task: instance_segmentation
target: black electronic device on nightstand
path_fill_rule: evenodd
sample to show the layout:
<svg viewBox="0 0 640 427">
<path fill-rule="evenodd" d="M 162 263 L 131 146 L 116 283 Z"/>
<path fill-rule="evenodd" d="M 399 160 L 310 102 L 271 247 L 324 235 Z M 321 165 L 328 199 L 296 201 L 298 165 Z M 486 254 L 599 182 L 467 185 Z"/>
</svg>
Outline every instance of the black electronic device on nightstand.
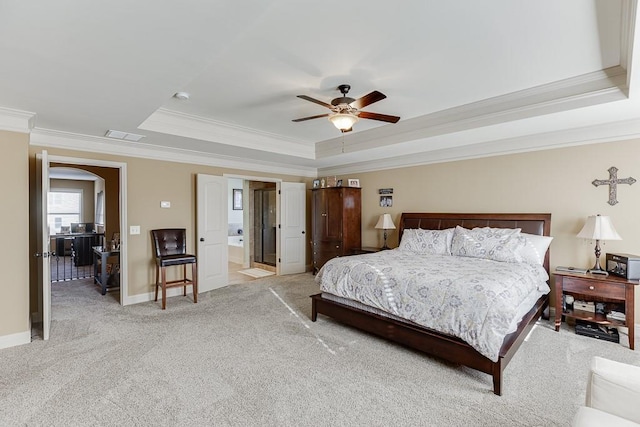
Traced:
<svg viewBox="0 0 640 427">
<path fill-rule="evenodd" d="M 606 269 L 608 273 L 616 276 L 623 277 L 629 280 L 636 280 L 640 279 L 640 256 L 621 253 L 606 253 Z"/>
</svg>

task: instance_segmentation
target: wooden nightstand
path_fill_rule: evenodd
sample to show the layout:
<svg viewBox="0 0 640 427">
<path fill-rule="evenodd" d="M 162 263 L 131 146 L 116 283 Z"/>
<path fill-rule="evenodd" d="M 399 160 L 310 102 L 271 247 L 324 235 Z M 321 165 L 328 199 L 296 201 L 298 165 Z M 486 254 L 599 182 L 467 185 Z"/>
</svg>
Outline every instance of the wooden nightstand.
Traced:
<svg viewBox="0 0 640 427">
<path fill-rule="evenodd" d="M 555 279 L 555 328 L 557 332 L 560 327 L 562 316 L 569 317 L 607 326 L 628 326 L 630 349 L 634 350 L 634 294 L 638 281 L 630 281 L 626 279 L 610 275 L 608 276 L 555 271 L 554 275 Z M 562 304 L 563 294 L 573 295 L 576 300 L 581 299 L 589 301 L 624 305 L 625 317 L 625 322 L 607 319 L 606 315 L 580 310 L 563 310 Z"/>
<path fill-rule="evenodd" d="M 359 248 L 352 248 L 352 255 L 365 254 L 369 253 L 373 253 L 381 251 L 381 248 L 373 247 L 361 247 Z"/>
</svg>

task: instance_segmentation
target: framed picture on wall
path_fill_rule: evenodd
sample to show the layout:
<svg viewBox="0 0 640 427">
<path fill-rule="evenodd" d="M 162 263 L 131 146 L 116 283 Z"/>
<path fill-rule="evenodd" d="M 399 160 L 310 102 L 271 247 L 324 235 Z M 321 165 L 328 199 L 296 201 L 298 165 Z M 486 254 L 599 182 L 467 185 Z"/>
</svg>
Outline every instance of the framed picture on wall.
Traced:
<svg viewBox="0 0 640 427">
<path fill-rule="evenodd" d="M 359 179 L 348 179 L 348 186 L 351 187 L 360 187 L 360 183 Z"/>
<path fill-rule="evenodd" d="M 233 204 L 232 209 L 235 210 L 241 210 L 243 209 L 242 190 L 243 189 L 233 189 Z"/>
</svg>

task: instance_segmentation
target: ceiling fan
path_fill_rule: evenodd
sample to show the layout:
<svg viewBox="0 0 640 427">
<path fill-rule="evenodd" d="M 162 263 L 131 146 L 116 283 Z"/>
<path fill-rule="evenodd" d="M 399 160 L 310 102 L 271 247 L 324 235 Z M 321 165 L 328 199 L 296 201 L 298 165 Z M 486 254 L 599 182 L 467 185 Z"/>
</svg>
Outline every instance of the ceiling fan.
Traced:
<svg viewBox="0 0 640 427">
<path fill-rule="evenodd" d="M 332 100 L 330 104 L 324 102 L 305 95 L 298 95 L 297 97 L 323 106 L 330 109 L 330 113 L 306 117 L 292 120 L 294 122 L 299 122 L 317 118 L 326 117 L 340 130 L 344 133 L 352 130 L 352 126 L 361 118 L 382 121 L 392 123 L 397 123 L 401 117 L 363 111 L 359 110 L 363 108 L 386 98 L 386 96 L 380 92 L 374 91 L 356 100 L 356 99 L 347 96 L 351 86 L 346 84 L 340 84 L 337 89 L 342 93 L 342 96 Z"/>
</svg>

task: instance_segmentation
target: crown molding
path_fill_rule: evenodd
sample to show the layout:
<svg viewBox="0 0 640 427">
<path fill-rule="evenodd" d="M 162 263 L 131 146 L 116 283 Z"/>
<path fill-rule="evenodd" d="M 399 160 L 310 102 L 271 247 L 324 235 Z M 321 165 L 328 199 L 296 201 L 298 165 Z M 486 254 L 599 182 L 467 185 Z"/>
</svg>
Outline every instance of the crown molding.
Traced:
<svg viewBox="0 0 640 427">
<path fill-rule="evenodd" d="M 396 124 L 356 133 L 345 138 L 345 142 L 349 145 L 350 151 L 361 151 L 478 128 L 569 110 L 627 99 L 627 70 L 617 66 L 579 76 L 456 107 L 400 122 Z M 318 143 L 316 147 L 316 158 L 320 159 L 341 154 L 343 139 L 340 137 Z"/>
<path fill-rule="evenodd" d="M 0 107 L 0 130 L 13 131 L 13 132 L 28 133 L 34 128 L 36 113 L 29 112 L 15 109 Z"/>
<path fill-rule="evenodd" d="M 348 143 L 350 151 L 361 151 L 442 135 L 563 111 L 617 101 L 629 98 L 633 75 L 632 71 L 634 42 L 636 37 L 636 25 L 638 10 L 638 0 L 622 0 L 620 40 L 620 64 L 616 66 L 484 100 L 440 111 L 427 115 L 403 121 L 392 126 L 387 126 L 321 142 L 316 145 L 316 158 L 320 159 L 338 155 L 342 152 L 344 142 Z"/>
<path fill-rule="evenodd" d="M 31 132 L 30 145 L 65 149 L 78 151 L 148 159 L 226 168 L 231 169 L 307 177 L 316 177 L 318 169 L 314 168 L 258 161 L 205 153 L 188 150 L 151 145 L 138 142 L 134 143 L 115 140 L 110 138 L 85 135 L 47 129 L 36 128 Z"/>
<path fill-rule="evenodd" d="M 480 144 L 472 143 L 449 148 L 435 150 L 427 152 L 421 152 L 334 167 L 318 168 L 318 176 L 324 176 L 371 172 L 391 169 L 481 158 L 537 151 L 635 139 L 640 137 L 640 118 L 622 121 L 537 134 L 533 134 L 514 138 L 508 138 Z"/>
<path fill-rule="evenodd" d="M 315 150 L 312 144 L 295 140 L 277 135 L 194 115 L 187 114 L 171 110 L 161 108 L 156 111 L 139 126 L 140 129 L 178 136 L 225 144 L 232 144 L 240 147 L 264 151 L 267 146 L 269 151 L 280 154 L 289 155 L 310 159 L 315 159 Z"/>
</svg>

